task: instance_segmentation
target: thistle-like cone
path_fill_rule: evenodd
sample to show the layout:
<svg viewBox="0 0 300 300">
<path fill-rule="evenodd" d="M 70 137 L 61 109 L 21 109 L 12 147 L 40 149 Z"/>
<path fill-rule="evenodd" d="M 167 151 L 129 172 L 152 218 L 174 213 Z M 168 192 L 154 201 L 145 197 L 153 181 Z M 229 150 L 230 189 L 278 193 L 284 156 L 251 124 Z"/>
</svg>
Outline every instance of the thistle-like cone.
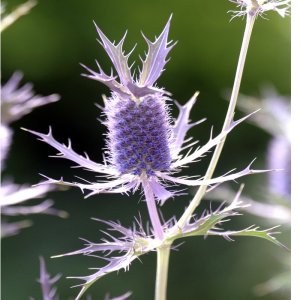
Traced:
<svg viewBox="0 0 300 300">
<path fill-rule="evenodd" d="M 131 174 L 138 175 L 145 173 L 148 175 L 153 175 L 155 171 L 164 171 L 169 170 L 171 162 L 171 156 L 169 146 L 170 135 L 168 115 L 165 102 L 163 98 L 156 95 L 150 95 L 146 97 L 139 103 L 127 97 L 120 98 L 118 94 L 114 93 L 112 97 L 108 100 L 105 111 L 107 118 L 106 124 L 108 128 L 108 145 L 110 152 L 112 162 L 121 174 Z"/>
</svg>

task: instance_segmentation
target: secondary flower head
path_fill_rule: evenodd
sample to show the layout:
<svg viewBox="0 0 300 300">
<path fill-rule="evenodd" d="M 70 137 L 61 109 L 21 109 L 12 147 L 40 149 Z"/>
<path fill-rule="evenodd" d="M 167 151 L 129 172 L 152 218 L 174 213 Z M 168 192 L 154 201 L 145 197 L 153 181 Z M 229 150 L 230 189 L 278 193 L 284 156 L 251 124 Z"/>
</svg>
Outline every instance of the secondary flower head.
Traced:
<svg viewBox="0 0 300 300">
<path fill-rule="evenodd" d="M 270 172 L 268 177 L 269 181 L 269 188 L 273 195 L 282 196 L 288 199 L 290 198 L 291 188 L 291 114 L 290 99 L 279 94 L 272 85 L 270 87 L 263 87 L 260 98 L 241 95 L 241 100 L 239 104 L 239 107 L 243 112 L 248 113 L 259 107 L 262 107 L 262 112 L 251 119 L 252 123 L 269 133 L 272 137 L 268 146 L 267 160 L 268 168 L 272 169 L 277 168 L 283 170 L 279 172 Z"/>
<path fill-rule="evenodd" d="M 55 186 L 48 184 L 41 186 L 28 186 L 28 184 L 19 184 L 13 183 L 11 178 L 2 181 L 0 190 L 1 226 L 1 238 L 11 236 L 19 233 L 21 229 L 31 226 L 32 222 L 27 220 L 15 222 L 8 222 L 7 218 L 16 216 L 34 214 L 44 214 L 55 215 L 63 218 L 67 217 L 68 213 L 53 208 L 54 202 L 49 199 L 34 205 L 22 205 L 26 202 L 46 196 L 47 193 L 54 190 Z M 28 113 L 35 107 L 46 104 L 59 99 L 57 95 L 52 95 L 47 97 L 37 96 L 33 96 L 31 89 L 29 85 L 23 87 L 17 90 L 15 85 L 19 82 L 16 77 L 18 73 L 15 73 L 8 83 L 2 88 L 2 99 L 1 108 L 2 118 L 0 126 L 1 156 L 1 172 L 5 167 L 5 161 L 8 155 L 12 141 L 13 131 L 8 124 Z"/>
<path fill-rule="evenodd" d="M 290 6 L 290 0 L 229 0 L 234 3 L 235 3 L 240 7 L 240 11 L 231 11 L 234 15 L 234 17 L 242 16 L 245 15 L 249 15 L 254 16 L 262 15 L 266 12 L 272 10 L 278 13 L 281 17 L 285 17 L 288 13 Z"/>
<path fill-rule="evenodd" d="M 8 125 L 24 116 L 29 113 L 35 108 L 39 106 L 45 105 L 52 102 L 58 101 L 60 97 L 56 94 L 45 96 L 36 95 L 33 90 L 32 83 L 27 83 L 20 87 L 19 85 L 23 75 L 21 72 L 15 72 L 9 80 L 3 85 L 1 85 L 1 121 L 0 128 L 1 150 L 1 169 L 4 165 L 4 161 L 8 154 L 12 140 L 12 131 Z"/>
<path fill-rule="evenodd" d="M 107 147 L 103 164 L 91 161 L 88 156 L 84 157 L 73 152 L 70 142 L 68 146 L 58 143 L 53 137 L 51 130 L 46 134 L 30 131 L 59 151 L 58 157 L 68 159 L 80 166 L 106 178 L 93 183 L 67 182 L 62 179 L 56 180 L 48 178 L 47 183 L 53 183 L 79 187 L 83 190 L 90 190 L 88 196 L 100 193 L 124 193 L 137 190 L 141 184 L 144 192 L 153 227 L 155 232 L 160 231 L 158 235 L 161 239 L 163 234 L 154 203 L 155 199 L 162 204 L 169 198 L 175 195 L 176 191 L 167 189 L 167 182 L 193 186 L 217 184 L 227 180 L 232 180 L 253 172 L 248 165 L 243 171 L 209 180 L 198 178 L 175 177 L 173 174 L 180 171 L 181 167 L 200 159 L 205 153 L 220 142 L 234 127 L 246 118 L 233 122 L 229 128 L 218 135 L 209 139 L 208 143 L 195 149 L 191 147 L 198 143 L 185 138 L 188 129 L 204 120 L 193 124 L 189 123 L 189 114 L 196 100 L 197 92 L 183 107 L 176 103 L 180 111 L 177 119 L 174 123 L 169 115 L 170 106 L 167 101 L 171 102 L 170 94 L 154 84 L 161 74 L 167 61 L 167 55 L 175 43 L 168 42 L 168 36 L 170 25 L 170 18 L 159 37 L 152 42 L 144 36 L 148 46 L 146 57 L 142 62 L 142 69 L 136 79 L 131 73 L 131 69 L 128 65 L 129 54 L 125 55 L 122 47 L 125 35 L 118 44 L 111 43 L 101 30 L 96 26 L 100 39 L 99 41 L 109 56 L 117 72 L 117 76 L 105 74 L 98 63 L 98 73 L 86 67 L 89 73 L 86 77 L 99 81 L 109 87 L 112 91 L 110 97 L 104 97 L 104 104 L 103 113 L 108 131 Z M 186 154 L 182 153 L 185 148 L 190 148 Z M 107 180 L 108 176 L 112 180 Z"/>
<path fill-rule="evenodd" d="M 30 82 L 20 87 L 20 82 L 23 76 L 21 72 L 15 72 L 9 80 L 5 84 L 1 86 L 1 122 L 0 126 L 1 156 L 1 172 L 5 167 L 5 161 L 9 153 L 13 135 L 13 131 L 10 127 L 11 123 L 21 118 L 25 115 L 29 113 L 35 108 L 59 100 L 60 96 L 56 94 L 45 96 L 38 95 L 33 91 L 33 87 Z M 2 181 L 0 193 L 1 199 L 0 205 L 2 218 L 1 223 L 1 237 L 4 237 L 17 234 L 23 228 L 30 226 L 31 222 L 27 220 L 19 222 L 6 222 L 6 217 L 21 215 L 37 214 L 41 213 L 55 215 L 62 217 L 67 217 L 66 212 L 60 211 L 53 208 L 53 203 L 50 199 L 36 205 L 26 206 L 19 205 L 33 199 L 43 197 L 49 192 L 54 189 L 54 185 L 49 185 L 30 187 L 26 184 L 22 185 L 13 183 L 11 179 Z M 30 1 L 26 3 L 32 3 L 35 1 Z"/>
</svg>

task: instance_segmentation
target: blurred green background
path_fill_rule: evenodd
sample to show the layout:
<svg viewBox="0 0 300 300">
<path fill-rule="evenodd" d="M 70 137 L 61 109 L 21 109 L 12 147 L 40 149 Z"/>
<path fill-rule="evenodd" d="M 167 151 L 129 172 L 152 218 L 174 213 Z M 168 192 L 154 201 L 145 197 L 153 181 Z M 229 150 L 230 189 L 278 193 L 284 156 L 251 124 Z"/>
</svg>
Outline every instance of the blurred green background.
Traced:
<svg viewBox="0 0 300 300">
<path fill-rule="evenodd" d="M 61 143 L 71 138 L 74 149 L 78 152 L 86 151 L 93 160 L 101 161 L 105 128 L 96 120 L 100 113 L 93 103 L 102 103 L 101 94 L 110 92 L 103 85 L 79 76 L 83 71 L 80 62 L 94 69 L 96 58 L 105 71 L 110 71 L 110 61 L 96 41 L 96 34 L 93 19 L 110 39 L 118 41 L 125 31 L 129 31 L 125 45 L 127 51 L 139 43 L 131 59 L 139 63 L 138 54 L 143 54 L 146 48 L 140 33 L 141 29 L 151 40 L 160 33 L 169 16 L 173 13 L 170 38 L 179 42 L 171 52 L 171 59 L 158 83 L 172 93 L 174 98 L 183 104 L 198 89 L 201 93 L 192 115 L 193 121 L 207 116 L 207 121 L 189 132 L 203 143 L 208 139 L 211 125 L 216 133 L 221 127 L 226 111 L 227 103 L 224 99 L 224 91 L 232 86 L 245 20 L 237 19 L 229 22 L 231 16 L 226 12 L 235 6 L 227 0 L 219 1 L 188 0 L 184 1 L 139 1 L 135 0 L 119 1 L 41 0 L 29 15 L 23 17 L 2 34 L 2 79 L 5 83 L 16 69 L 24 72 L 24 82 L 33 82 L 37 92 L 43 95 L 58 93 L 63 97 L 59 102 L 42 107 L 14 123 L 14 139 L 4 176 L 13 177 L 17 183 L 36 183 L 41 180 L 39 172 L 56 178 L 62 176 L 71 179 L 73 174 L 87 178 L 86 172 L 76 169 L 70 170 L 71 163 L 46 157 L 56 152 L 19 128 L 24 127 L 45 133 L 51 124 L 54 135 Z M 139 212 L 146 217 L 145 206 L 139 194 L 130 197 L 119 195 L 101 195 L 84 200 L 80 190 L 71 190 L 64 192 L 54 192 L 49 196 L 56 201 L 55 206 L 70 212 L 70 218 L 63 220 L 49 216 L 36 216 L 31 218 L 35 225 L 16 236 L 2 240 L 2 300 L 28 299 L 30 295 L 41 300 L 40 288 L 36 281 L 39 271 L 38 255 L 45 256 L 48 269 L 51 274 L 62 273 L 64 277 L 58 284 L 60 299 L 72 299 L 78 290 L 69 288 L 79 281 L 66 280 L 65 276 L 84 275 L 89 274 L 88 267 L 98 267 L 103 263 L 94 258 L 76 257 L 50 259 L 50 256 L 79 248 L 83 245 L 78 236 L 98 242 L 103 235 L 98 229 L 105 229 L 100 223 L 90 220 L 90 217 L 119 221 L 128 226 Z M 265 241 L 248 238 L 237 238 L 233 244 L 219 238 L 194 238 L 185 241 L 171 256 L 168 293 L 171 300 L 188 299 L 241 299 L 245 300 L 259 299 L 253 291 L 254 286 L 281 272 L 285 251 Z M 255 25 L 241 89 L 244 94 L 257 95 L 262 85 L 272 83 L 280 93 L 285 95 L 290 93 L 290 18 L 283 19 L 274 13 L 269 13 L 266 21 L 260 18 Z M 129 272 L 110 275 L 97 283 L 88 291 L 96 299 L 102 299 L 108 291 L 113 297 L 129 290 L 133 291 L 132 299 L 153 300 L 156 256 L 154 252 L 133 263 Z M 255 168 L 265 168 L 265 151 L 270 137 L 262 131 L 244 122 L 228 138 L 216 175 L 235 167 L 242 168 L 256 156 Z M 238 181 L 246 183 L 245 193 L 259 199 L 266 182 L 266 175 L 256 175 Z M 166 217 L 181 213 L 192 196 L 188 195 L 168 202 L 162 209 Z M 249 216 L 236 217 L 229 227 L 237 229 L 253 224 L 268 226 L 263 220 Z M 204 174 L 208 160 L 190 166 L 187 174 Z M 264 300 L 290 299 L 288 294 L 276 293 L 260 298 Z M 283 227 L 279 239 L 289 244 L 289 230 Z M 7 11 L 13 8 L 22 1 L 7 1 Z"/>
</svg>

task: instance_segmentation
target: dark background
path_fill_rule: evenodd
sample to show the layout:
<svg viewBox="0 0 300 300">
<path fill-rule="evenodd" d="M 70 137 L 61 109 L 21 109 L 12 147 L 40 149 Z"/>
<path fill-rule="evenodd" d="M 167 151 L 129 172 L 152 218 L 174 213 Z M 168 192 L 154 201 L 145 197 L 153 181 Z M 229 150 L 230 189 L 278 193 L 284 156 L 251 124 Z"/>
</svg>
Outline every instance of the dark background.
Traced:
<svg viewBox="0 0 300 300">
<path fill-rule="evenodd" d="M 201 94 L 192 114 L 193 121 L 207 116 L 208 121 L 189 132 L 203 144 L 208 139 L 211 126 L 214 125 L 214 132 L 220 130 L 226 111 L 227 103 L 223 98 L 224 91 L 232 86 L 245 20 L 237 19 L 229 22 L 231 16 L 226 11 L 236 8 L 228 1 L 149 1 L 49 0 L 40 2 L 29 15 L 23 17 L 2 34 L 2 79 L 5 83 L 15 70 L 23 70 L 25 82 L 33 82 L 37 92 L 43 95 L 58 93 L 63 97 L 59 102 L 42 107 L 14 123 L 14 139 L 4 176 L 11 176 L 19 183 L 36 183 L 41 180 L 38 172 L 57 178 L 61 176 L 71 179 L 73 174 L 87 178 L 91 176 L 78 169 L 70 169 L 71 164 L 67 161 L 47 158 L 56 151 L 19 129 L 23 127 L 46 133 L 50 124 L 56 139 L 64 143 L 71 137 L 73 148 L 78 152 L 87 151 L 90 157 L 96 161 L 101 161 L 105 128 L 96 120 L 100 113 L 93 103 L 102 103 L 101 95 L 109 93 L 108 89 L 99 83 L 79 76 L 83 71 L 78 62 L 95 69 L 95 58 L 99 61 L 104 70 L 109 71 L 111 64 L 96 40 L 96 32 L 92 21 L 94 20 L 110 39 L 119 41 L 127 28 L 129 32 L 125 44 L 127 52 L 138 42 L 137 47 L 130 60 L 139 63 L 138 54 L 143 54 L 146 48 L 140 33 L 141 29 L 151 40 L 160 33 L 169 16 L 174 13 L 169 38 L 180 41 L 171 52 L 171 60 L 157 84 L 172 92 L 173 98 L 183 104 L 199 89 Z M 64 277 L 89 274 L 88 268 L 100 266 L 101 262 L 94 258 L 74 257 L 50 259 L 50 256 L 77 249 L 83 245 L 77 237 L 83 237 L 97 242 L 103 236 L 99 229 L 105 229 L 100 223 L 90 220 L 91 217 L 120 221 L 128 227 L 140 211 L 146 218 L 145 204 L 140 201 L 141 196 L 101 195 L 84 200 L 80 190 L 51 193 L 50 197 L 56 201 L 55 206 L 70 212 L 70 218 L 64 220 L 49 216 L 36 216 L 31 218 L 35 225 L 16 236 L 2 240 L 2 300 L 27 299 L 31 296 L 42 299 L 37 281 L 39 269 L 38 255 L 44 255 L 50 274 L 63 273 L 63 278 L 58 284 L 61 299 L 72 299 L 78 290 L 68 288 L 78 282 Z M 171 300 L 184 299 L 257 299 L 253 287 L 282 271 L 282 261 L 286 254 L 283 250 L 263 240 L 247 238 L 237 238 L 235 242 L 230 243 L 220 238 L 189 238 L 171 257 L 168 293 Z M 290 18 L 283 19 L 274 13 L 268 13 L 267 20 L 259 19 L 255 25 L 241 89 L 244 94 L 258 95 L 261 85 L 272 83 L 280 93 L 285 95 L 290 93 Z M 129 290 L 133 291 L 132 299 L 153 299 L 156 255 L 152 253 L 133 263 L 129 272 L 110 275 L 99 281 L 88 291 L 96 299 L 102 299 L 108 291 L 113 297 Z M 227 141 L 216 174 L 220 174 L 235 167 L 244 168 L 254 157 L 258 157 L 255 168 L 265 168 L 265 152 L 270 137 L 262 131 L 245 123 L 234 130 Z M 246 183 L 245 192 L 260 200 L 263 196 L 266 175 L 259 175 L 239 180 Z M 179 215 L 192 196 L 187 196 L 168 201 L 163 208 L 165 216 Z M 237 217 L 228 227 L 238 229 L 254 224 L 271 226 L 263 220 L 250 216 Z M 190 174 L 204 174 L 208 159 L 191 166 L 186 172 Z M 261 297 L 265 300 L 287 300 L 289 295 L 279 293 Z M 289 230 L 283 227 L 279 240 L 289 243 Z M 22 2 L 10 0 L 7 5 L 8 10 Z"/>
</svg>

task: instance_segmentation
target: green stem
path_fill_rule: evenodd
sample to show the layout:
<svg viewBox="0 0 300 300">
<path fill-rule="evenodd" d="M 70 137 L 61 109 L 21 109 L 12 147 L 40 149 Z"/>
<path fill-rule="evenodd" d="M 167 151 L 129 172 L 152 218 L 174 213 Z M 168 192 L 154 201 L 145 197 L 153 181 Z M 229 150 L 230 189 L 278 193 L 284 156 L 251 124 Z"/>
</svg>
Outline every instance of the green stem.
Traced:
<svg viewBox="0 0 300 300">
<path fill-rule="evenodd" d="M 247 52 L 253 27 L 257 15 L 252 15 L 248 14 L 241 48 L 237 68 L 234 83 L 231 96 L 229 105 L 223 127 L 223 131 L 228 129 L 232 122 L 239 93 L 240 86 L 244 68 Z M 186 210 L 177 223 L 176 227 L 180 229 L 189 221 L 195 210 L 199 205 L 201 201 L 207 190 L 207 186 L 201 185 L 198 190 L 193 199 Z M 204 180 L 208 180 L 212 178 L 214 172 L 222 151 L 226 138 L 226 136 L 216 147 L 204 178 Z"/>
<path fill-rule="evenodd" d="M 238 63 L 233 87 L 229 105 L 223 127 L 223 131 L 227 130 L 230 126 L 232 122 L 239 93 L 240 86 L 250 40 L 251 35 L 256 16 L 252 16 L 248 14 L 241 48 Z M 157 270 L 156 277 L 155 300 L 166 300 L 167 290 L 168 266 L 169 263 L 170 249 L 171 244 L 164 244 L 163 246 L 157 249 Z M 196 194 L 186 210 L 172 230 L 178 231 L 188 222 L 195 210 L 197 208 L 206 192 L 208 186 L 202 185 L 199 188 Z M 221 154 L 226 138 L 224 138 L 216 147 L 204 178 L 204 180 L 208 180 L 212 178 L 215 169 Z"/>
<path fill-rule="evenodd" d="M 169 262 L 170 250 L 171 244 L 165 244 L 161 247 L 157 249 L 157 264 L 156 277 L 155 296 L 155 300 L 166 300 L 167 298 L 167 288 L 168 270 Z"/>
</svg>

